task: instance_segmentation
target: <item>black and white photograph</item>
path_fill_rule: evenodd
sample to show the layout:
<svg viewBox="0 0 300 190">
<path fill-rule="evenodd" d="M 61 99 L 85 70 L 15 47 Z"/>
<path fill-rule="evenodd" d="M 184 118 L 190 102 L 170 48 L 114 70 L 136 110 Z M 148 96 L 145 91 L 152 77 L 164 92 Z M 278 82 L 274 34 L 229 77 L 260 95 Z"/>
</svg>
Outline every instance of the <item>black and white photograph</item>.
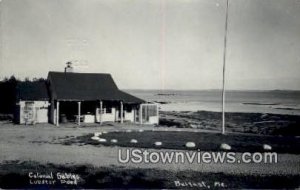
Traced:
<svg viewBox="0 0 300 190">
<path fill-rule="evenodd" d="M 300 0 L 0 0 L 0 189 L 300 189 Z"/>
</svg>

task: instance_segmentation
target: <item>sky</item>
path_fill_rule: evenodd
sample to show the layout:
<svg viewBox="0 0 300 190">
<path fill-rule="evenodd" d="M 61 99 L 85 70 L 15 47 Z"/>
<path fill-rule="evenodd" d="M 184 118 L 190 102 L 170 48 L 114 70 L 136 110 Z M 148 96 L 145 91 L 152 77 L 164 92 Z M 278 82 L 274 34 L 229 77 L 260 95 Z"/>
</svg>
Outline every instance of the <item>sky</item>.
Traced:
<svg viewBox="0 0 300 190">
<path fill-rule="evenodd" d="M 72 0 L 0 0 L 0 79 L 14 74 L 18 78 L 47 77 L 48 71 L 63 71 L 66 62 L 71 61 L 75 64 L 75 72 L 111 73 L 120 89 L 200 89 L 220 89 L 222 85 L 222 74 L 224 43 L 225 0 Z M 226 88 L 234 90 L 264 90 L 283 89 L 300 90 L 300 0 L 229 0 L 227 52 L 226 63 Z"/>
</svg>

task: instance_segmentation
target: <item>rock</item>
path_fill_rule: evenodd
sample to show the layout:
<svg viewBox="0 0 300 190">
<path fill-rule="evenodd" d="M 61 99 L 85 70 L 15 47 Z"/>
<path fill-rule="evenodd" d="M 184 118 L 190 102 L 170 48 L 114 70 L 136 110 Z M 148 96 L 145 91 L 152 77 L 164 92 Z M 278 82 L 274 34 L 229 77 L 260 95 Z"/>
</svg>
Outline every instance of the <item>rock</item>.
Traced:
<svg viewBox="0 0 300 190">
<path fill-rule="evenodd" d="M 131 130 L 126 130 L 126 132 L 130 133 L 131 132 L 133 131 Z"/>
<path fill-rule="evenodd" d="M 106 131 L 101 132 L 104 134 L 105 134 L 109 133 Z"/>
<path fill-rule="evenodd" d="M 220 147 L 222 150 L 231 150 L 231 146 L 225 143 L 222 143 Z"/>
<path fill-rule="evenodd" d="M 162 144 L 162 142 L 155 142 L 155 144 L 154 142 L 155 146 L 161 146 Z"/>
<path fill-rule="evenodd" d="M 144 132 L 145 131 L 141 129 L 137 130 L 140 132 Z"/>
<path fill-rule="evenodd" d="M 119 141 L 116 139 L 111 139 L 112 144 L 113 143 L 117 143 Z"/>
<path fill-rule="evenodd" d="M 138 141 L 135 139 L 131 139 L 130 143 L 132 143 L 136 144 Z"/>
<path fill-rule="evenodd" d="M 94 136 L 90 138 L 93 140 L 97 140 L 97 142 L 100 138 L 98 136 Z"/>
<path fill-rule="evenodd" d="M 199 127 L 198 126 L 194 124 L 190 124 L 190 127 L 195 129 L 195 128 Z"/>
<path fill-rule="evenodd" d="M 263 147 L 264 150 L 272 150 L 272 147 L 270 145 L 266 144 L 264 144 Z"/>
<path fill-rule="evenodd" d="M 96 132 L 95 131 L 94 136 L 98 136 L 102 135 L 102 132 Z"/>
<path fill-rule="evenodd" d="M 99 138 L 99 140 L 97 141 L 102 142 L 107 142 L 107 140 L 103 138 Z"/>
<path fill-rule="evenodd" d="M 197 145 L 193 142 L 187 142 L 185 145 L 186 147 L 191 148 L 195 147 Z"/>
</svg>

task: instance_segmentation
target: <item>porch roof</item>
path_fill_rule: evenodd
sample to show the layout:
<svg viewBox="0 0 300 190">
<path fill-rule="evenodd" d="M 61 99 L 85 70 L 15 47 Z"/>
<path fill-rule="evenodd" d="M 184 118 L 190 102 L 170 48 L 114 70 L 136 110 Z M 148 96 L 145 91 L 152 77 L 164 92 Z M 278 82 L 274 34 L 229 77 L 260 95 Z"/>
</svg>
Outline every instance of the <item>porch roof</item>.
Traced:
<svg viewBox="0 0 300 190">
<path fill-rule="evenodd" d="M 144 103 L 145 101 L 120 90 L 118 88 L 110 74 L 88 73 L 81 73 L 49 72 L 48 77 L 52 98 L 56 100 L 75 101 L 93 101 L 97 100 L 110 101 L 122 101 L 125 103 Z"/>
</svg>

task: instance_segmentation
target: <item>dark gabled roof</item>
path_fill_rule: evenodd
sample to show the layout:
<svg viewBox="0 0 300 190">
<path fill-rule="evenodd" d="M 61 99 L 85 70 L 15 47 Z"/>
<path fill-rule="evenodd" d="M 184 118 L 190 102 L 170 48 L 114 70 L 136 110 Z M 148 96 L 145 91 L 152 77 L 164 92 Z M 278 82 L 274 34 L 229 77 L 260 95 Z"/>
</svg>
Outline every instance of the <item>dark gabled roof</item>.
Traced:
<svg viewBox="0 0 300 190">
<path fill-rule="evenodd" d="M 49 99 L 49 95 L 48 93 L 46 81 L 35 81 L 31 82 L 30 81 L 26 82 L 22 82 L 17 85 L 16 90 L 16 96 L 17 100 L 43 100 L 48 101 Z"/>
<path fill-rule="evenodd" d="M 122 91 L 118 89 L 118 88 L 110 74 L 88 73 L 81 73 L 59 72 L 49 72 L 48 79 L 50 84 L 50 88 L 52 91 L 53 98 L 57 100 L 63 100 L 68 101 L 66 100 L 74 101 L 79 100 L 84 101 L 93 100 L 122 101 L 125 103 L 142 103 L 146 101 L 140 99 Z"/>
</svg>

